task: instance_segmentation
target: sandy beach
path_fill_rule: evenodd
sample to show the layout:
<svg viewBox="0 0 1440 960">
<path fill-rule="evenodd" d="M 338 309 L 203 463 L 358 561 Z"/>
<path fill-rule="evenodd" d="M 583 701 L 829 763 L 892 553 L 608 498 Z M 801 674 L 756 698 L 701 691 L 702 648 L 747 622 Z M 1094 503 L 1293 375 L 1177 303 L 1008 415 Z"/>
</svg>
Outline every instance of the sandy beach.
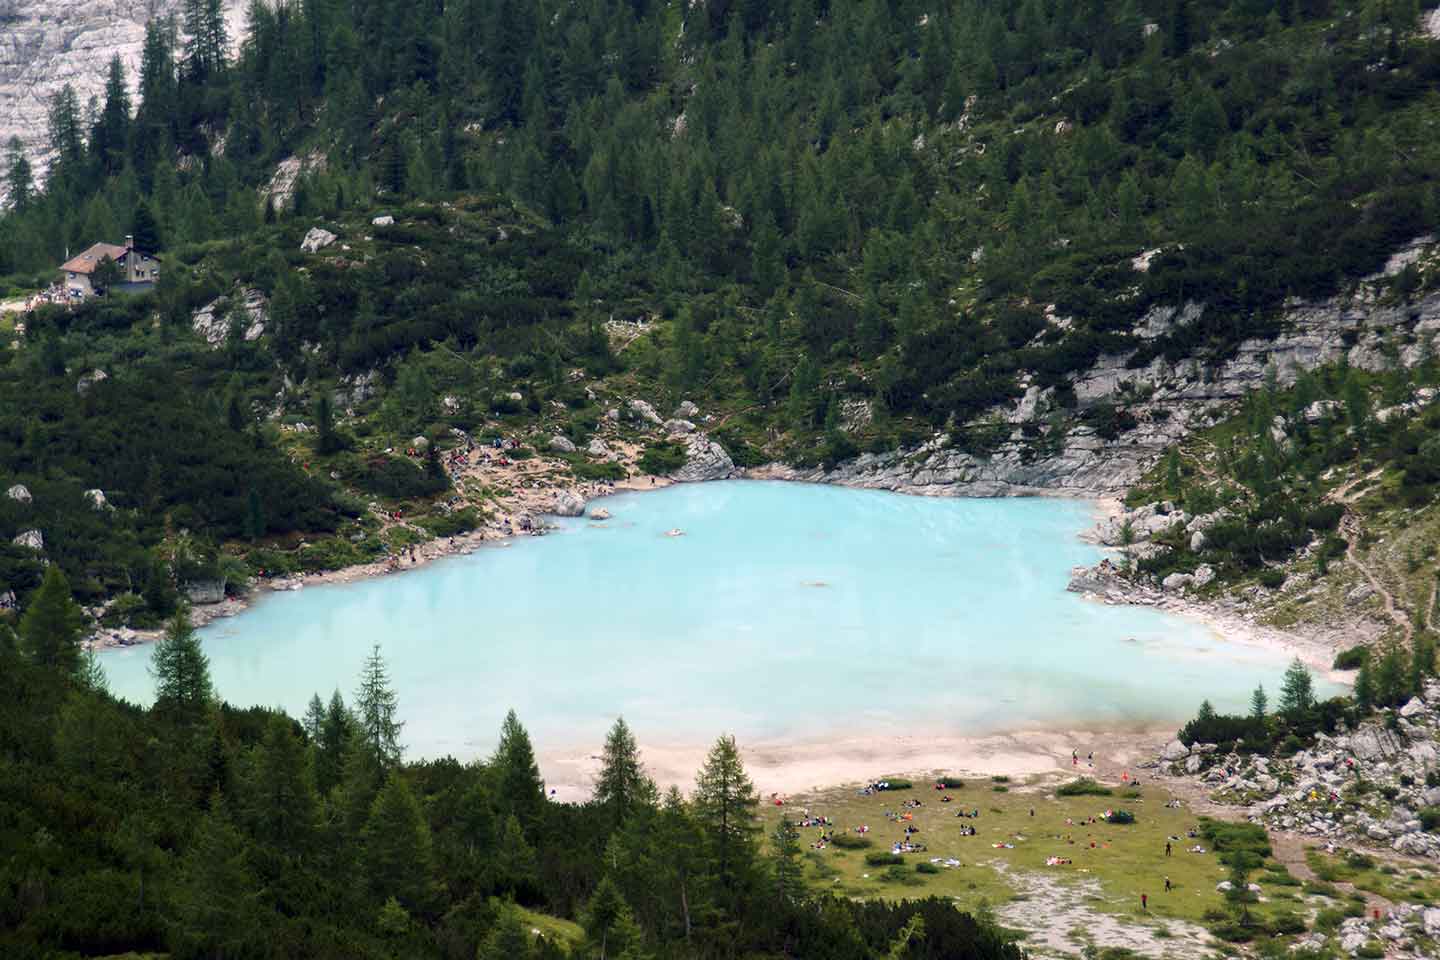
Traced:
<svg viewBox="0 0 1440 960">
<path fill-rule="evenodd" d="M 1128 770 L 1134 777 L 1137 763 L 1154 758 L 1176 732 L 1167 726 L 1138 730 L 1040 730 L 971 737 L 936 736 L 840 737 L 813 741 L 739 742 L 746 768 L 762 797 L 819 790 L 839 785 L 862 784 L 890 775 L 924 780 L 938 775 L 1027 777 L 1031 775 L 1080 773 L 1117 777 Z M 599 768 L 598 745 L 592 750 L 546 751 L 542 743 L 538 753 L 542 774 L 558 799 L 580 801 L 587 799 Z M 711 744 L 671 744 L 639 737 L 639 743 L 648 772 L 664 790 L 673 784 L 688 792 Z M 1094 753 L 1094 767 L 1087 764 L 1089 754 Z M 1072 752 L 1079 755 L 1078 765 L 1072 763 Z"/>
</svg>

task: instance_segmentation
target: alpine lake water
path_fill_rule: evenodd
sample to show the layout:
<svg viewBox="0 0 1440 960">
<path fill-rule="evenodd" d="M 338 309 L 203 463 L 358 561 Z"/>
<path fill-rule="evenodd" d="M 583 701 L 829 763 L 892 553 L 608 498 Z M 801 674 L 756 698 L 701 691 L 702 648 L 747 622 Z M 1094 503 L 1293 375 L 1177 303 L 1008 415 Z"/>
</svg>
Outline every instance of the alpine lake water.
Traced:
<svg viewBox="0 0 1440 960">
<path fill-rule="evenodd" d="M 1256 683 L 1276 691 L 1288 657 L 1277 650 L 1225 643 L 1203 625 L 1147 608 L 1105 605 L 1065 591 L 1070 566 L 1098 562 L 1103 552 L 1077 538 L 1093 522 L 1094 504 L 1063 499 L 945 499 L 782 482 L 726 481 L 623 494 L 600 501 L 614 516 L 606 522 L 560 518 L 552 535 L 488 547 L 385 578 L 265 595 L 242 615 L 214 622 L 200 632 L 218 694 L 233 704 L 279 706 L 300 717 L 312 693 L 350 695 L 372 643 L 381 645 L 399 701 L 407 756 L 472 758 L 492 751 L 504 713 L 514 706 L 539 749 L 600 744 L 615 716 L 623 714 L 641 740 L 707 743 L 727 731 L 744 743 L 907 732 L 964 737 L 1024 729 L 1110 728 L 1184 722 L 1207 696 L 1220 710 L 1243 710 Z M 101 658 L 115 694 L 142 704 L 153 700 L 149 645 L 108 651 Z"/>
</svg>

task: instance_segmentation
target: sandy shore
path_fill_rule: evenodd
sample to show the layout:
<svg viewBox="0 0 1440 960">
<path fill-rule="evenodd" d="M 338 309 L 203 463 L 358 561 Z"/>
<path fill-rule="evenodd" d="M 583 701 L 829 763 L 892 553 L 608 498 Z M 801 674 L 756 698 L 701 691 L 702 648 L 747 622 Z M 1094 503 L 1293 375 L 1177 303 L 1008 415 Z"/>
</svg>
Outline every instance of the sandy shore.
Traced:
<svg viewBox="0 0 1440 960">
<path fill-rule="evenodd" d="M 1136 730 L 1041 730 L 969 737 L 891 736 L 829 738 L 817 741 L 743 742 L 738 743 L 748 772 L 762 796 L 808 792 L 839 785 L 862 784 L 887 776 L 927 779 L 941 774 L 973 776 L 1005 775 L 1016 779 L 1037 774 L 1085 774 L 1117 777 L 1127 771 L 1136 776 L 1138 762 L 1153 759 L 1176 732 L 1171 727 Z M 597 750 L 546 751 L 542 744 L 537 754 L 542 774 L 559 799 L 579 802 L 589 797 L 600 763 Z M 711 744 L 679 744 L 642 740 L 639 745 L 648 772 L 664 790 L 673 784 L 688 792 Z M 1072 751 L 1079 754 L 1079 764 L 1072 764 Z M 1094 753 L 1094 767 L 1087 764 L 1089 754 Z"/>
</svg>

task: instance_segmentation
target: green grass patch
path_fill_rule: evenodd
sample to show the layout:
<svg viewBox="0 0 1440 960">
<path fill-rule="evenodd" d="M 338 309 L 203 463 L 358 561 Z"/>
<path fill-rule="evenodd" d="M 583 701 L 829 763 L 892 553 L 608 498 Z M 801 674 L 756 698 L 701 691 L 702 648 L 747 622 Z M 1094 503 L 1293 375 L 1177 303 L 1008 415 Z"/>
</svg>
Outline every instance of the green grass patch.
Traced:
<svg viewBox="0 0 1440 960">
<path fill-rule="evenodd" d="M 1113 790 L 1100 784 L 1091 778 L 1083 777 L 1062 785 L 1056 791 L 1057 796 L 1064 797 L 1095 796 L 1109 796 L 1113 795 Z"/>
</svg>

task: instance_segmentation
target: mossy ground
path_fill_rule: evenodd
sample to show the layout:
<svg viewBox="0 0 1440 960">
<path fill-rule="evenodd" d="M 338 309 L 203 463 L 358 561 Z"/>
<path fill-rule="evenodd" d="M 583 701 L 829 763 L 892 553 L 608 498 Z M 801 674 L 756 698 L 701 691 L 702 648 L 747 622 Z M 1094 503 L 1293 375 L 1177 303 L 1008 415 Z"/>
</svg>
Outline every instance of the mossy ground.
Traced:
<svg viewBox="0 0 1440 960">
<path fill-rule="evenodd" d="M 1103 897 L 1093 903 L 1096 910 L 1141 916 L 1140 896 L 1146 893 L 1152 917 L 1200 921 L 1206 911 L 1223 909 L 1225 902 L 1215 886 L 1229 875 L 1204 840 L 1187 838 L 1187 832 L 1198 826 L 1198 818 L 1184 807 L 1166 807 L 1170 794 L 1151 786 L 1138 791 L 1116 789 L 1113 796 L 1057 797 L 1055 789 L 1062 781 L 1049 778 L 1010 786 L 1007 792 L 996 792 L 990 780 L 967 780 L 963 788 L 937 791 L 929 781 L 908 790 L 861 795 L 853 786 L 788 798 L 784 807 L 765 807 L 767 836 L 781 816 L 798 820 L 806 808 L 813 816 L 827 816 L 834 822 L 833 833 L 854 836 L 854 827 L 868 825 L 873 846 L 867 850 L 809 847 L 820 837 L 820 828 L 802 828 L 807 876 L 815 886 L 851 896 L 901 898 L 934 895 L 953 897 L 962 907 L 1003 904 L 1018 895 L 1006 875 L 1034 872 L 1066 882 L 1098 881 Z M 902 837 L 905 824 L 888 821 L 886 811 L 911 815 L 927 851 L 905 855 L 904 871 L 866 865 L 866 853 L 887 851 Z M 932 874 L 916 872 L 917 865 L 929 863 L 931 858 L 958 859 L 962 865 Z M 1135 824 L 1113 825 L 1097 819 L 1109 808 L 1133 811 Z M 1072 858 L 1072 865 L 1046 867 L 1047 857 Z M 957 817 L 959 810 L 978 810 L 978 819 Z M 1165 857 L 1166 838 L 1174 836 L 1172 856 Z M 1195 845 L 1207 846 L 1205 854 L 1186 852 Z M 961 829 L 975 826 L 976 836 L 961 836 Z M 919 808 L 903 807 L 906 800 L 921 800 Z M 1164 891 L 1164 877 L 1169 876 L 1173 890 Z M 995 848 L 995 843 L 1012 843 L 1014 848 Z M 1081 823 L 1093 816 L 1096 824 Z"/>
<path fill-rule="evenodd" d="M 1307 852 L 1307 863 L 1321 880 L 1329 882 L 1346 882 L 1360 890 L 1376 894 L 1389 900 L 1431 904 L 1440 903 L 1440 871 L 1428 865 L 1392 865 L 1368 856 L 1332 856 L 1313 849 Z"/>
</svg>

